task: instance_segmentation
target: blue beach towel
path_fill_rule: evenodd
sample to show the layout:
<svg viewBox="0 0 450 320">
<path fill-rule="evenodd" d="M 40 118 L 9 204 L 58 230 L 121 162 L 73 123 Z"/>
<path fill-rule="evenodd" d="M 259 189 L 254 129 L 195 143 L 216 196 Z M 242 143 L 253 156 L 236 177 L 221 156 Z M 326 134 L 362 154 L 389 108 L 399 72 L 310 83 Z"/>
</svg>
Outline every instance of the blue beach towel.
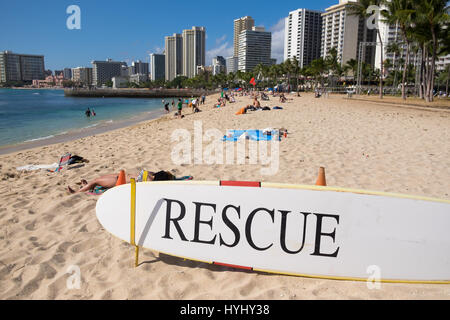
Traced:
<svg viewBox="0 0 450 320">
<path fill-rule="evenodd" d="M 223 137 L 223 141 L 238 141 L 244 133 L 245 134 L 247 135 L 248 139 L 255 141 L 271 141 L 273 137 L 277 135 L 278 137 L 277 131 L 273 131 L 269 134 L 264 134 L 262 130 L 259 130 L 252 129 L 248 130 L 231 130 L 229 131 L 229 135 L 227 135 Z"/>
</svg>

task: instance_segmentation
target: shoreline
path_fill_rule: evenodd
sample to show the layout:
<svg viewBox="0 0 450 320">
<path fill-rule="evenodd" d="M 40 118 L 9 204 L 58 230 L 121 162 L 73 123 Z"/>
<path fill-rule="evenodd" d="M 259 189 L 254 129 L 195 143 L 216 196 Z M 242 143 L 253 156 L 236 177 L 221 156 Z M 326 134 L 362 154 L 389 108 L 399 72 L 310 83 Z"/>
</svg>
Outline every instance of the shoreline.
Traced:
<svg viewBox="0 0 450 320">
<path fill-rule="evenodd" d="M 132 118 L 115 122 L 104 122 L 92 127 L 75 129 L 68 132 L 53 135 L 48 137 L 38 138 L 32 140 L 10 145 L 0 146 L 0 156 L 11 154 L 22 151 L 26 151 L 40 147 L 54 145 L 60 143 L 72 142 L 79 139 L 93 136 L 116 130 L 134 126 L 138 124 L 163 118 L 166 114 L 159 110 L 146 112 L 147 116 L 143 119 L 139 118 L 140 114 L 132 117 Z"/>
</svg>

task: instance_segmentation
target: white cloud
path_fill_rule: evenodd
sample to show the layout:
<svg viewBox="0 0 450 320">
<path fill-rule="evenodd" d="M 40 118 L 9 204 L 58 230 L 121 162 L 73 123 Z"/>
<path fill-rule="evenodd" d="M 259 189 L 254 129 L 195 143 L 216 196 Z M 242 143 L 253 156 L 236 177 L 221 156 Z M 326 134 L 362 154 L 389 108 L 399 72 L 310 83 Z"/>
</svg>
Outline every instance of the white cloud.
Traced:
<svg viewBox="0 0 450 320">
<path fill-rule="evenodd" d="M 285 23 L 285 18 L 282 18 L 273 26 L 269 29 L 272 33 L 272 49 L 271 47 L 272 54 L 272 58 L 276 58 L 277 59 L 277 63 L 279 63 L 283 62 L 284 58 L 284 45 Z"/>
<path fill-rule="evenodd" d="M 233 46 L 228 43 L 230 42 L 225 42 L 220 45 L 210 50 L 206 51 L 206 58 L 205 56 L 206 62 L 205 60 L 206 65 L 211 65 L 212 63 L 212 59 L 217 56 L 222 56 L 225 58 L 232 56 L 234 54 L 234 50 Z"/>
<path fill-rule="evenodd" d="M 225 40 L 227 37 L 227 35 L 223 35 L 223 36 L 217 39 L 216 40 L 216 45 L 218 45 L 224 41 L 225 41 Z"/>
<path fill-rule="evenodd" d="M 162 47 L 155 46 L 154 49 L 155 50 L 151 53 L 162 54 L 164 52 L 165 48 L 160 48 Z"/>
</svg>

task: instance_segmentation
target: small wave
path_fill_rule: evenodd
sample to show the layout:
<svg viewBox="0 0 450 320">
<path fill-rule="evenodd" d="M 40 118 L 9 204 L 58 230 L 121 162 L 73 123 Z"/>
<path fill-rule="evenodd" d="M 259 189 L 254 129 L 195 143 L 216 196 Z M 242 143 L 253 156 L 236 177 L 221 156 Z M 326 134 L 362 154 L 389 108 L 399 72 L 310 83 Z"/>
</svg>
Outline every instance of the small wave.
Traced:
<svg viewBox="0 0 450 320">
<path fill-rule="evenodd" d="M 84 127 L 84 129 L 95 127 L 99 125 L 99 123 L 97 123 Z"/>
<path fill-rule="evenodd" d="M 55 137 L 54 135 L 49 135 L 51 136 L 42 137 L 28 140 L 24 141 L 26 142 L 31 142 L 43 140 L 49 139 Z"/>
</svg>

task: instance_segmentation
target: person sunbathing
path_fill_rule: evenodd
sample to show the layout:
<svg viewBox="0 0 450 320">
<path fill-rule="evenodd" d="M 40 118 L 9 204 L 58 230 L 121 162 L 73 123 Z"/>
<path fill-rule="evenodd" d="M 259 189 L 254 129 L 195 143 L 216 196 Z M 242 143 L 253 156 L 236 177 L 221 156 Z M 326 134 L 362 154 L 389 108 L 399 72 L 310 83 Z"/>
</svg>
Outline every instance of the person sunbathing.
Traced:
<svg viewBox="0 0 450 320">
<path fill-rule="evenodd" d="M 261 107 L 260 103 L 257 98 L 258 97 L 255 97 L 253 102 L 253 106 L 256 108 Z"/>
<path fill-rule="evenodd" d="M 85 180 L 81 180 L 81 187 L 78 191 L 73 190 L 70 186 L 66 187 L 70 194 L 93 191 L 97 186 L 109 189 L 115 187 L 119 176 L 119 174 L 109 174 L 97 178 L 89 182 Z M 149 171 L 147 181 L 160 181 L 175 180 L 175 176 L 167 171 L 162 171 L 155 173 Z M 131 179 L 135 179 L 137 183 L 138 182 L 142 182 L 142 179 L 144 171 L 143 170 L 138 174 L 126 174 L 126 183 L 129 184 Z"/>
</svg>

